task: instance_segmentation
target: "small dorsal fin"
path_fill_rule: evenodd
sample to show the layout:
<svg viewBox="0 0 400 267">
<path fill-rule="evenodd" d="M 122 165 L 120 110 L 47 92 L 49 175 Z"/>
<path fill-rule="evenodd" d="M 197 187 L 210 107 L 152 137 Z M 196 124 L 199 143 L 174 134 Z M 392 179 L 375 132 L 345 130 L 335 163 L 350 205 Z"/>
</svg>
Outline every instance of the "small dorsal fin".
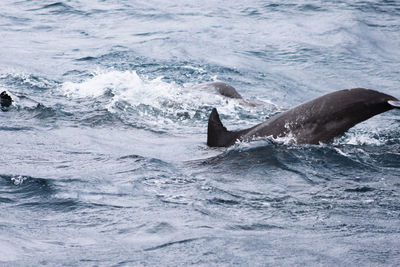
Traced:
<svg viewBox="0 0 400 267">
<path fill-rule="evenodd" d="M 226 129 L 223 125 L 219 117 L 219 115 L 216 108 L 213 108 L 209 118 L 208 125 L 207 145 L 211 147 L 226 147 L 232 145 L 235 141 L 237 135 L 235 132 L 231 132 Z"/>
<path fill-rule="evenodd" d="M 389 100 L 388 102 L 391 106 L 395 108 L 399 108 L 400 110 L 400 101 L 398 100 Z"/>
</svg>

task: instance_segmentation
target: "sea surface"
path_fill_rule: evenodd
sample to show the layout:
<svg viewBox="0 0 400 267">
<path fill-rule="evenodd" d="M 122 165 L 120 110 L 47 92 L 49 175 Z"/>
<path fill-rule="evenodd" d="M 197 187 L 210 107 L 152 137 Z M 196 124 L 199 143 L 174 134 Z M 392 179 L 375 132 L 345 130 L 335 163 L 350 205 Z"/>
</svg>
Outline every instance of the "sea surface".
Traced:
<svg viewBox="0 0 400 267">
<path fill-rule="evenodd" d="M 216 106 L 227 129 L 242 129 L 256 124 L 284 110 L 323 94 L 346 88 L 362 87 L 375 89 L 400 98 L 400 1 L 356 1 L 223 1 L 97 0 L 27 1 L 1 0 L 0 5 L 0 91 L 7 90 L 15 100 L 11 107 L 0 112 L 0 266 L 372 266 L 398 266 L 400 262 L 400 112 L 393 110 L 361 123 L 330 143 L 318 145 L 295 145 L 287 140 L 259 139 L 249 143 L 239 143 L 229 148 L 210 148 L 206 146 L 207 120 L 212 109 Z M 253 107 L 206 90 L 195 89 L 197 84 L 219 80 L 229 83 L 245 98 L 262 104 Z"/>
</svg>

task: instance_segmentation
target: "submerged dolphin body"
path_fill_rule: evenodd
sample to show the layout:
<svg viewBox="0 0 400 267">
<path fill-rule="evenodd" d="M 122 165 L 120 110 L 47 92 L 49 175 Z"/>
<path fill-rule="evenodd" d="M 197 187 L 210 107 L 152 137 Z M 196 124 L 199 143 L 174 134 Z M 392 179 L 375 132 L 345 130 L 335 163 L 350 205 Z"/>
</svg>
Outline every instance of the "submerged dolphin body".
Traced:
<svg viewBox="0 0 400 267">
<path fill-rule="evenodd" d="M 196 88 L 206 90 L 214 90 L 219 94 L 226 97 L 230 98 L 239 99 L 243 99 L 243 98 L 237 91 L 234 87 L 224 82 L 217 81 L 215 82 L 203 83 L 195 86 L 194 88 Z"/>
<path fill-rule="evenodd" d="M 238 131 L 228 131 L 221 122 L 217 111 L 214 107 L 209 117 L 208 128 L 207 145 L 213 147 L 227 147 L 232 145 L 237 141 L 249 141 L 257 137 L 271 136 L 275 138 L 289 136 L 293 137 L 297 144 L 318 144 L 321 142 L 325 143 L 342 134 L 355 125 L 376 115 L 395 108 L 400 109 L 400 101 L 392 96 L 372 90 L 360 88 L 342 90 L 324 95 L 279 114 L 251 128 Z"/>
<path fill-rule="evenodd" d="M 277 109 L 277 107 L 265 102 L 247 99 L 244 99 L 237 91 L 234 87 L 224 82 L 218 81 L 214 82 L 204 83 L 194 86 L 193 89 L 195 89 L 207 91 L 214 91 L 219 94 L 225 97 L 238 100 L 238 103 L 241 105 L 253 107 L 270 105 L 272 109 Z"/>
</svg>

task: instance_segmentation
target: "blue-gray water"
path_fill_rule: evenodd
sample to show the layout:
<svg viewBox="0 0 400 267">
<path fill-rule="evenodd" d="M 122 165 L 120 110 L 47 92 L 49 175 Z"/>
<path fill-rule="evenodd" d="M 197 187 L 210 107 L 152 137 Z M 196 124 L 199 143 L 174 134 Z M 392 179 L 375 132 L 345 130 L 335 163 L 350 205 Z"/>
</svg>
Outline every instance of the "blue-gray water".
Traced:
<svg viewBox="0 0 400 267">
<path fill-rule="evenodd" d="M 398 265 L 400 261 L 400 113 L 392 111 L 377 116 L 357 126 L 330 144 L 315 146 L 295 146 L 284 141 L 263 139 L 225 149 L 212 149 L 205 146 L 207 119 L 212 108 L 217 107 L 228 129 L 244 128 L 263 121 L 277 112 L 271 105 L 288 108 L 325 93 L 344 88 L 367 87 L 400 97 L 400 5 L 398 1 L 238 1 L 103 1 L 99 0 L 27 1 L 3 0 L 0 4 L 0 91 L 9 90 L 15 99 L 13 106 L 0 115 L 0 266 L 132 266 L 233 265 L 256 266 L 335 266 Z M 237 100 L 228 100 L 211 92 L 190 89 L 193 85 L 220 79 L 235 86 L 244 97 L 270 104 L 254 108 L 241 105 Z"/>
</svg>

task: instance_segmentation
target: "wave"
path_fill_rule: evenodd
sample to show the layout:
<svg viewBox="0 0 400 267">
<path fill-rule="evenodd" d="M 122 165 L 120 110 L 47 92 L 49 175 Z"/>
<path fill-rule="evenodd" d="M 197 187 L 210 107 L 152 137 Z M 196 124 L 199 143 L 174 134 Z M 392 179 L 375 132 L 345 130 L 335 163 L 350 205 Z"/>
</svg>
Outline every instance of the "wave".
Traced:
<svg viewBox="0 0 400 267">
<path fill-rule="evenodd" d="M 94 195 L 99 192 L 85 192 L 85 190 L 79 190 L 83 197 L 76 197 L 77 192 L 69 192 L 64 188 L 68 188 L 78 190 L 78 188 L 75 188 L 76 184 L 80 184 L 84 181 L 77 179 L 69 179 L 61 181 L 50 178 L 40 178 L 24 175 L 4 175 L 0 174 L 0 186 L 2 191 L 2 195 L 0 199 L 0 203 L 5 203 L 9 205 L 17 206 L 21 208 L 25 208 L 37 210 L 49 209 L 59 212 L 65 212 L 78 209 L 81 209 L 107 206 L 111 208 L 118 208 L 117 206 L 101 203 L 103 202 L 90 201 L 90 195 Z M 103 195 L 107 195 L 105 192 Z"/>
<path fill-rule="evenodd" d="M 63 2 L 53 2 L 55 3 L 47 4 L 39 8 L 28 9 L 30 10 L 28 11 L 37 11 L 41 12 L 41 14 L 63 15 L 68 14 L 83 15 L 81 14 L 85 15 L 86 13 L 78 9 L 74 8 L 74 7 Z"/>
<path fill-rule="evenodd" d="M 312 184 L 341 177 L 336 170 L 339 165 L 341 169 L 346 169 L 345 174 L 346 179 L 354 177 L 358 177 L 362 174 L 371 179 L 373 174 L 378 175 L 384 173 L 389 176 L 394 175 L 390 170 L 388 173 L 388 168 L 395 168 L 400 166 L 397 162 L 400 154 L 393 151 L 398 151 L 398 144 L 389 145 L 385 144 L 377 145 L 375 143 L 358 145 L 346 144 L 300 145 L 286 144 L 274 141 L 270 139 L 261 139 L 254 142 L 248 143 L 239 143 L 215 156 L 207 159 L 191 162 L 199 167 L 204 166 L 217 170 L 220 174 L 226 173 L 249 176 L 249 168 L 255 172 L 254 176 L 259 176 L 261 172 L 273 177 L 279 176 L 284 173 L 288 176 L 297 176 Z M 368 175 L 364 174 L 367 170 Z"/>
<path fill-rule="evenodd" d="M 0 175 L 0 185 L 2 189 L 3 196 L 8 196 L 8 198 L 13 200 L 17 203 L 21 201 L 24 202 L 29 200 L 46 199 L 56 192 L 52 186 L 52 181 L 48 179 L 38 178 L 22 175 Z"/>
<path fill-rule="evenodd" d="M 166 82 L 162 76 L 152 79 L 145 76 L 141 77 L 134 71 L 123 71 L 111 70 L 103 71 L 99 70 L 84 80 L 79 82 L 64 82 L 60 88 L 61 92 L 67 97 L 76 101 L 84 101 L 103 99 L 101 103 L 107 111 L 118 116 L 128 125 L 134 125 L 139 128 L 156 129 L 165 131 L 173 129 L 181 129 L 190 126 L 196 128 L 200 127 L 203 129 L 212 108 L 217 106 L 223 117 L 230 119 L 234 118 L 236 123 L 240 123 L 249 124 L 249 119 L 256 120 L 256 115 L 253 108 L 243 107 L 239 101 L 234 99 L 229 99 L 215 93 L 216 92 L 196 89 L 193 84 L 188 84 L 181 86 L 173 82 Z M 198 126 L 198 122 L 202 122 L 202 125 Z"/>
<path fill-rule="evenodd" d="M 21 92 L 24 90 L 30 90 L 33 92 L 40 93 L 46 90 L 52 89 L 59 85 L 58 81 L 48 79 L 32 74 L 17 72 L 10 72 L 8 73 L 4 73 L 0 74 L 0 84 L 4 87 L 17 88 L 19 91 L 11 90 L 15 93 Z"/>
</svg>

